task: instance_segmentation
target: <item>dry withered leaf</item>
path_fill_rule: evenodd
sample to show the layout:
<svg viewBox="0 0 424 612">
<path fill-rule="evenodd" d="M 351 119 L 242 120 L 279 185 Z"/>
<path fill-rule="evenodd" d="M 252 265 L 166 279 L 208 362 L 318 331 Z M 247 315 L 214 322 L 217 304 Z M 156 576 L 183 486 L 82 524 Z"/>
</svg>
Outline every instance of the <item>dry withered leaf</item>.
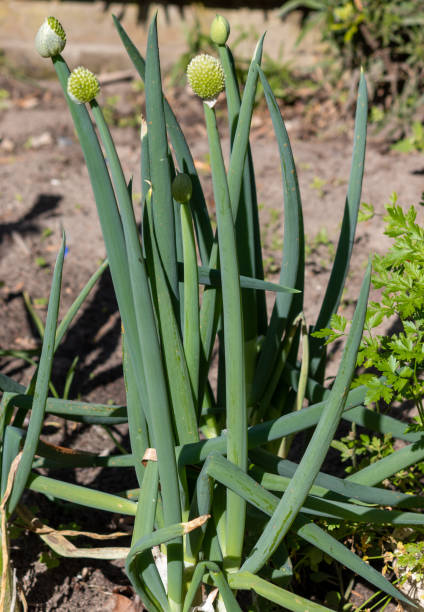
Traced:
<svg viewBox="0 0 424 612">
<path fill-rule="evenodd" d="M 141 602 L 136 598 L 132 600 L 125 596 L 117 593 L 113 593 L 108 601 L 106 602 L 105 609 L 106 612 L 141 612 L 145 609 Z"/>
</svg>

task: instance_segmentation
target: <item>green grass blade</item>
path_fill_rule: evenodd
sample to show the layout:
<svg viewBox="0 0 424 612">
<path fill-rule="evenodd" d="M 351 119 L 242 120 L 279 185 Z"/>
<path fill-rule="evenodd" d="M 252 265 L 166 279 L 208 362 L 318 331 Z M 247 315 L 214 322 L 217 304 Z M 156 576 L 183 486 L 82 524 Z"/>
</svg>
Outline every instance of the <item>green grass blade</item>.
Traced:
<svg viewBox="0 0 424 612">
<path fill-rule="evenodd" d="M 190 509 L 189 518 L 192 519 L 198 516 L 210 514 L 213 495 L 212 482 L 205 469 L 204 465 L 196 480 L 195 490 L 192 499 Z M 200 528 L 189 533 L 186 539 L 186 552 L 185 559 L 190 563 L 195 564 L 206 532 L 207 526 L 205 525 Z"/>
<path fill-rule="evenodd" d="M 58 399 L 49 397 L 46 403 L 46 412 L 66 417 L 66 416 L 75 417 L 83 416 L 104 417 L 115 417 L 121 419 L 124 423 L 127 419 L 127 411 L 126 406 L 122 406 L 103 404 L 88 403 L 83 401 Z M 11 405 L 27 410 L 31 409 L 33 401 L 32 396 L 24 395 L 22 392 L 18 394 L 10 394 L 9 399 Z"/>
<path fill-rule="evenodd" d="M 155 279 L 153 292 L 156 296 L 156 306 L 163 349 L 163 357 L 166 365 L 165 370 L 171 397 L 174 420 L 180 444 L 194 442 L 198 440 L 197 420 L 196 416 L 197 412 L 193 397 L 188 368 L 177 322 L 173 312 L 171 299 L 160 255 L 153 222 L 154 213 L 149 194 L 147 195 L 146 204 L 149 227 L 149 232 L 145 234 L 146 251 L 152 252 L 151 265 L 148 276 Z"/>
<path fill-rule="evenodd" d="M 141 372 L 143 367 L 142 362 L 140 344 L 134 340 L 138 337 L 128 266 L 123 229 L 112 185 L 103 155 L 92 122 L 85 105 L 76 104 L 71 101 L 67 93 L 67 83 L 70 72 L 68 67 L 61 56 L 57 55 L 52 60 L 67 102 L 81 146 L 92 186 L 107 253 L 112 279 L 122 320 L 129 337 L 129 351 L 136 370 Z M 137 377 L 140 397 L 144 397 L 146 393 L 142 385 L 142 377 Z"/>
<path fill-rule="evenodd" d="M 392 417 L 377 412 L 363 406 L 358 406 L 357 408 L 344 414 L 343 418 L 348 421 L 355 423 L 373 431 L 384 434 L 392 434 L 393 437 L 412 442 L 419 442 L 422 438 L 422 433 L 418 432 L 406 432 L 406 423 Z"/>
<path fill-rule="evenodd" d="M 13 413 L 13 405 L 12 401 L 15 394 L 5 391 L 2 396 L 0 403 L 0 466 L 1 464 L 2 443 L 4 438 L 6 428 L 10 423 L 12 419 Z"/>
<path fill-rule="evenodd" d="M 246 156 L 248 156 L 250 150 L 249 143 L 250 127 L 258 79 L 257 66 L 261 63 L 264 35 L 263 35 L 257 44 L 252 61 L 250 65 L 242 100 L 240 106 L 239 95 L 235 78 L 230 76 L 232 94 L 231 99 L 231 133 L 233 137 L 231 156 L 228 173 L 228 182 L 233 215 L 234 220 L 238 217 L 239 205 L 244 177 L 243 173 L 245 165 Z M 233 69 L 227 64 L 232 63 L 232 58 L 228 57 L 226 61 L 228 74 Z"/>
<path fill-rule="evenodd" d="M 148 420 L 151 441 L 157 451 L 160 479 L 164 505 L 164 516 L 166 525 L 181 521 L 181 512 L 179 482 L 174 449 L 174 440 L 165 371 L 148 280 L 132 205 L 126 209 L 124 201 L 122 216 L 124 227 L 125 240 L 127 247 L 129 269 L 134 299 L 138 344 L 141 348 L 144 377 L 147 389 L 149 411 Z M 178 603 L 182 596 L 182 542 L 177 542 L 170 545 L 168 551 L 168 574 L 171 586 L 170 599 Z M 126 336 L 130 341 L 130 337 L 126 331 Z"/>
<path fill-rule="evenodd" d="M 293 524 L 293 528 L 298 535 L 364 578 L 378 588 L 402 601 L 409 601 L 393 585 L 376 570 L 367 564 L 359 557 L 315 524 L 309 523 L 307 519 L 299 514 Z M 242 471 L 219 455 L 211 454 L 205 465 L 208 473 L 219 482 L 231 488 L 255 507 L 272 517 L 274 515 L 279 502 L 279 498 L 267 491 Z M 243 568 L 239 573 L 244 572 Z"/>
<path fill-rule="evenodd" d="M 213 240 L 213 234 L 208 212 L 201 186 L 192 156 L 181 129 L 173 112 L 165 97 L 164 99 L 164 109 L 167 128 L 180 171 L 188 173 L 192 179 L 193 187 L 193 193 L 191 201 L 201 259 L 204 264 L 208 263 Z M 113 16 L 114 24 L 129 56 L 141 79 L 145 82 L 145 61 L 115 16 Z"/>
<path fill-rule="evenodd" d="M 134 467 L 136 462 L 132 454 L 126 454 L 103 456 L 93 455 L 93 454 L 75 451 L 68 449 L 62 449 L 59 447 L 52 447 L 44 443 L 40 442 L 37 448 L 37 454 L 40 457 L 33 461 L 33 469 L 46 468 L 60 469 L 62 468 L 93 467 L 112 467 L 117 468 Z"/>
<path fill-rule="evenodd" d="M 311 9 L 322 10 L 324 6 L 323 0 L 290 0 L 284 4 L 284 5 L 278 12 L 278 16 L 283 19 L 291 12 L 297 9 L 302 9 L 306 8 Z"/>
<path fill-rule="evenodd" d="M 131 545 L 133 545 L 142 537 L 150 533 L 154 530 L 154 524 L 156 511 L 158 488 L 158 469 L 157 462 L 149 461 L 146 468 L 143 484 L 139 495 Z M 169 609 L 167 597 L 164 586 L 152 555 L 151 550 L 145 554 L 145 559 L 149 558 L 148 563 L 138 569 L 134 572 L 134 576 L 137 582 L 137 589 L 141 596 L 144 604 L 148 609 L 156 610 L 160 611 Z"/>
<path fill-rule="evenodd" d="M 355 483 L 325 473 L 319 472 L 310 491 L 311 494 L 330 499 L 335 499 L 349 501 L 357 501 L 384 506 L 390 506 L 394 507 L 399 506 L 405 508 L 415 508 L 424 507 L 424 499 L 422 496 L 406 494 L 377 487 L 368 486 Z M 255 449 L 249 452 L 249 456 L 255 463 L 269 472 L 283 476 L 290 479 L 293 477 L 298 466 L 297 464 L 287 460 L 282 460 L 275 456 L 261 449 Z"/>
<path fill-rule="evenodd" d="M 330 397 L 322 413 L 321 417 L 297 470 L 281 500 L 277 508 L 255 546 L 254 550 L 242 565 L 242 570 L 257 572 L 272 554 L 287 533 L 292 523 L 299 511 L 316 477 L 323 462 L 341 417 L 356 365 L 356 358 L 363 331 L 370 282 L 371 266 L 368 264 L 346 345 Z"/>
<path fill-rule="evenodd" d="M 285 367 L 290 354 L 292 350 L 293 343 L 297 335 L 299 324 L 300 326 L 300 318 L 296 317 L 295 319 L 287 330 L 279 352 L 278 358 L 275 364 L 273 374 L 269 381 L 266 389 L 259 403 L 257 412 L 255 415 L 255 421 L 262 420 L 267 412 L 272 400 L 273 395 L 277 388 L 283 371 Z"/>
<path fill-rule="evenodd" d="M 346 480 L 356 483 L 366 485 L 375 485 L 392 476 L 401 470 L 403 470 L 416 463 L 424 460 L 424 442 L 423 438 L 420 442 L 416 442 L 398 450 L 355 473 L 347 477 Z"/>
<path fill-rule="evenodd" d="M 42 348 L 35 385 L 31 416 L 29 423 L 21 460 L 17 470 L 11 495 L 9 499 L 7 508 L 9 513 L 13 512 L 24 490 L 31 468 L 43 423 L 50 378 L 53 363 L 55 336 L 56 332 L 60 297 L 63 264 L 65 249 L 65 238 L 63 234 L 62 243 L 56 261 L 53 276 Z"/>
<path fill-rule="evenodd" d="M 260 243 L 256 243 L 258 236 L 257 228 L 259 224 L 253 168 L 249 145 L 247 140 L 247 159 L 246 154 L 239 156 L 239 151 L 235 150 L 233 165 L 228 177 L 229 191 L 233 214 L 237 209 L 237 214 L 234 218 L 237 241 L 237 249 L 240 273 L 247 276 L 257 277 L 256 269 L 257 249 L 261 250 Z M 241 101 L 233 57 L 227 45 L 219 45 L 218 50 L 225 77 L 225 85 L 231 142 L 232 147 L 239 119 Z M 257 295 L 255 291 L 245 290 L 242 294 L 242 302 L 244 327 L 245 353 L 247 379 L 251 381 L 256 356 L 257 320 Z M 253 101 L 250 110 L 250 115 L 239 128 L 239 134 L 244 131 L 243 136 L 248 139 Z M 254 62 L 260 63 L 261 58 L 262 44 L 261 40 L 259 56 L 254 58 Z M 257 80 L 257 72 L 253 69 L 251 73 L 256 86 Z"/>
<path fill-rule="evenodd" d="M 152 20 L 149 28 L 147 46 L 145 84 L 147 135 L 149 144 L 150 168 L 154 202 L 154 223 L 159 249 L 165 272 L 175 304 L 179 301 L 176 249 L 175 244 L 175 230 L 173 200 L 171 190 L 171 177 L 168 156 L 168 146 L 165 121 L 158 47 L 156 15 Z"/>
<path fill-rule="evenodd" d="M 252 157 L 248 142 L 250 131 L 250 126 L 257 87 L 258 73 L 255 67 L 261 63 L 264 34 L 260 39 L 256 47 L 252 61 L 249 68 L 240 108 L 234 139 L 229 168 L 228 178 L 231 202 L 233 207 L 237 206 L 240 198 L 241 163 L 244 159 L 243 180 L 244 202 L 246 206 L 247 213 L 249 241 L 250 245 L 254 246 L 253 251 L 252 268 L 253 276 L 263 279 L 264 275 L 262 258 L 256 190 Z M 267 316 L 265 296 L 256 293 L 256 306 L 258 333 L 264 334 L 267 326 Z M 236 228 L 239 215 L 237 214 Z"/>
<path fill-rule="evenodd" d="M 188 612 L 192 609 L 191 607 L 195 596 L 201 584 L 204 575 L 207 571 L 212 581 L 219 590 L 221 598 L 227 612 L 241 612 L 241 609 L 225 578 L 221 569 L 216 563 L 209 561 L 205 561 L 197 564 L 184 602 L 183 612 Z"/>
<path fill-rule="evenodd" d="M 17 382 L 8 376 L 0 372 L 0 389 L 2 392 L 21 393 L 25 393 L 25 386 Z"/>
<path fill-rule="evenodd" d="M 207 566 L 209 570 L 209 575 L 215 585 L 219 590 L 220 596 L 226 612 L 242 612 L 242 611 L 225 577 L 223 572 L 217 564 L 211 562 L 207 562 Z"/>
<path fill-rule="evenodd" d="M 241 297 L 234 225 L 225 169 L 214 111 L 204 102 L 204 109 L 210 150 L 213 186 L 217 215 L 220 266 L 221 270 L 225 345 L 226 421 L 228 434 L 227 443 L 227 459 L 244 470 L 247 470 L 247 453 L 246 390 L 243 327 L 243 314 L 241 308 Z M 245 506 L 243 500 L 230 492 L 227 497 L 227 532 L 226 553 L 228 563 L 237 568 L 241 557 L 244 534 Z"/>
<path fill-rule="evenodd" d="M 34 325 L 37 330 L 41 340 L 43 339 L 44 333 L 44 325 L 41 319 L 38 314 L 34 308 L 30 296 L 25 290 L 22 295 L 23 295 L 24 302 L 31 319 L 32 319 Z"/>
<path fill-rule="evenodd" d="M 74 379 L 76 368 L 77 365 L 79 360 L 79 356 L 77 355 L 73 360 L 66 374 L 66 377 L 62 395 L 64 399 L 68 399 L 70 391 L 71 386 Z"/>
<path fill-rule="evenodd" d="M 184 600 L 183 612 L 190 612 L 192 609 L 192 604 L 198 593 L 199 588 L 201 587 L 202 581 L 204 575 L 207 570 L 207 562 L 201 562 L 196 565 L 187 592 L 186 596 Z"/>
<path fill-rule="evenodd" d="M 422 436 L 420 432 L 406 432 L 405 427 L 405 423 L 388 415 L 384 415 L 366 407 L 358 404 L 354 409 L 350 410 L 344 412 L 342 418 L 347 421 L 355 423 L 377 432 L 382 433 L 391 433 L 394 437 L 411 442 L 416 442 L 420 441 Z M 329 397 L 331 390 L 327 389 L 311 378 L 308 378 L 306 394 L 309 400 L 316 402 Z M 299 370 L 286 363 L 285 380 L 294 390 L 298 391 L 299 375 Z M 357 403 L 361 404 L 365 401 L 366 393 L 366 386 L 357 387 L 357 391 L 363 398 Z"/>
<path fill-rule="evenodd" d="M 146 402 L 147 389 L 143 368 L 139 372 L 139 386 L 132 374 L 134 366 L 126 356 L 127 340 L 123 341 L 124 351 L 124 375 L 126 375 L 126 390 L 131 399 L 127 403 L 127 410 L 132 450 L 136 460 L 136 467 L 140 486 L 143 470 L 141 461 L 147 446 L 146 423 L 145 415 L 148 414 L 148 406 Z M 133 234 L 135 230 L 135 221 L 133 215 L 131 195 L 131 186 L 128 188 L 119 158 L 109 129 L 102 112 L 95 99 L 90 104 L 108 160 L 116 195 L 119 203 L 124 230 L 124 234 Z M 134 252 L 128 248 L 127 253 L 128 259 L 134 256 Z"/>
<path fill-rule="evenodd" d="M 314 329 L 319 330 L 329 326 L 331 316 L 337 311 L 343 290 L 348 270 L 353 246 L 362 187 L 366 144 L 368 109 L 368 102 L 366 81 L 363 71 L 361 71 L 358 94 L 355 123 L 354 144 L 349 182 L 344 214 L 335 259 L 322 304 Z M 321 361 L 324 357 L 323 339 L 311 338 L 311 363 L 310 368 L 312 378 L 319 371 Z"/>
<path fill-rule="evenodd" d="M 94 286 L 98 280 L 102 275 L 108 266 L 108 260 L 106 259 L 97 269 L 88 281 L 70 307 L 57 328 L 55 344 L 55 351 L 57 349 L 77 313 Z"/>
<path fill-rule="evenodd" d="M 424 518 L 423 514 L 398 511 L 377 509 L 372 507 L 354 504 L 344 501 L 339 501 L 319 498 L 315 496 L 317 492 L 312 485 L 310 492 L 306 499 L 302 508 L 302 513 L 308 516 L 315 517 L 319 516 L 336 521 L 366 522 L 371 524 L 416 525 L 420 525 L 424 524 Z M 266 490 L 279 492 L 285 491 L 290 483 L 290 478 L 268 473 L 261 473 L 258 481 Z"/>
<path fill-rule="evenodd" d="M 171 542 L 178 538 L 179 539 L 191 530 L 200 526 L 204 523 L 207 517 L 199 517 L 193 521 L 186 523 L 180 523 L 161 528 L 145 535 L 140 538 L 132 545 L 125 564 L 126 572 L 130 579 L 132 584 L 140 596 L 143 596 L 137 589 L 139 582 L 138 573 L 144 565 L 149 563 L 150 553 L 152 547 Z M 169 601 L 170 605 L 165 610 L 171 610 L 175 609 L 175 602 Z"/>
<path fill-rule="evenodd" d="M 184 260 L 184 328 L 183 339 L 187 365 L 194 397 L 196 404 L 198 397 L 200 352 L 200 333 L 198 275 L 196 247 L 190 207 L 187 203 L 181 205 L 181 224 Z"/>
<path fill-rule="evenodd" d="M 124 380 L 128 409 L 128 420 L 131 449 L 134 458 L 135 470 L 140 488 L 143 482 L 145 468 L 142 461 L 146 450 L 150 445 L 147 427 L 147 423 L 144 412 L 141 407 L 141 402 L 138 393 L 138 388 L 135 379 L 134 371 L 126 347 L 125 335 L 123 332 L 122 337 L 123 365 Z"/>
<path fill-rule="evenodd" d="M 280 438 L 291 433 L 295 433 L 316 425 L 321 417 L 322 413 L 327 402 L 323 402 L 303 409 L 301 412 L 292 413 L 254 426 L 249 428 L 247 433 L 248 439 L 248 447 L 253 448 Z M 212 450 L 225 454 L 227 441 L 227 434 L 225 432 L 218 437 L 207 440 L 203 440 L 194 444 L 185 445 L 176 449 L 178 460 L 180 465 L 194 464 L 199 463 L 205 459 Z M 355 406 L 362 402 L 365 391 L 361 388 L 350 391 L 347 397 L 345 409 Z"/>
<path fill-rule="evenodd" d="M 410 603 L 409 599 L 394 587 L 381 573 L 365 562 L 358 556 L 345 546 L 316 525 L 299 516 L 296 520 L 295 525 L 298 535 L 311 544 L 315 546 L 338 561 L 352 571 L 356 573 L 368 581 L 375 587 L 403 602 Z"/>
<path fill-rule="evenodd" d="M 7 426 L 5 429 L 2 449 L 1 466 L 0 500 L 3 498 L 7 485 L 10 469 L 14 460 L 18 454 L 20 452 L 23 438 L 22 432 L 12 426 Z"/>
<path fill-rule="evenodd" d="M 317 512 L 328 513 L 329 517 L 333 516 L 337 521 L 337 518 L 348 521 L 361 522 L 369 523 L 375 525 L 389 524 L 398 526 L 417 525 L 424 525 L 424 514 L 389 510 L 376 509 L 343 502 L 317 499 L 312 497 L 305 502 L 304 510 L 306 508 L 311 510 L 310 515 L 315 517 Z"/>
<path fill-rule="evenodd" d="M 250 277 L 240 275 L 240 285 L 242 289 L 255 289 L 260 291 L 286 292 L 291 293 L 298 293 L 298 290 L 288 287 L 284 287 L 279 284 Z M 199 283 L 217 288 L 221 288 L 221 274 L 220 270 L 206 267 L 207 266 L 198 266 Z"/>
<path fill-rule="evenodd" d="M 256 49 L 253 63 L 249 71 L 249 76 L 240 109 L 230 162 L 228 185 L 232 210 L 233 220 L 237 218 L 239 201 L 241 192 L 244 163 L 249 144 L 249 128 L 252 114 L 257 81 L 256 66 L 261 57 L 263 40 L 263 36 Z M 219 316 L 221 309 L 221 293 L 208 288 L 204 293 L 200 313 L 200 323 L 202 348 L 200 368 L 199 393 L 200 400 L 202 400 L 205 387 L 206 387 L 210 361 L 218 327 Z M 218 245 L 216 239 L 210 251 L 209 268 L 217 268 L 218 258 Z"/>
<path fill-rule="evenodd" d="M 137 505 L 136 503 L 125 498 L 91 489 L 90 488 L 61 481 L 52 478 L 41 476 L 31 473 L 28 479 L 28 487 L 29 489 L 73 503 L 110 512 L 128 515 L 135 516 Z"/>
<path fill-rule="evenodd" d="M 264 74 L 258 65 L 257 68 L 264 91 L 279 149 L 283 181 L 284 205 L 284 237 L 283 242 L 282 265 L 280 276 L 280 284 L 296 288 L 303 292 L 304 276 L 304 238 L 302 209 L 295 165 L 288 135 L 277 102 Z M 276 300 L 262 350 L 257 364 L 250 403 L 256 403 L 263 395 L 277 359 L 281 336 L 286 327 L 301 312 L 303 299 L 302 294 L 295 296 L 288 294 L 277 294 Z"/>
<path fill-rule="evenodd" d="M 150 158 L 148 142 L 147 129 L 147 124 L 144 118 L 142 118 L 141 137 L 141 203 L 143 207 L 149 190 L 151 185 L 150 164 Z"/>
<path fill-rule="evenodd" d="M 293 612 L 329 612 L 329 609 L 319 604 L 310 601 L 294 593 L 276 586 L 265 580 L 249 572 L 242 571 L 228 576 L 228 581 L 231 588 L 236 589 L 253 590 L 262 597 L 277 604 L 286 610 L 290 610 Z"/>
</svg>

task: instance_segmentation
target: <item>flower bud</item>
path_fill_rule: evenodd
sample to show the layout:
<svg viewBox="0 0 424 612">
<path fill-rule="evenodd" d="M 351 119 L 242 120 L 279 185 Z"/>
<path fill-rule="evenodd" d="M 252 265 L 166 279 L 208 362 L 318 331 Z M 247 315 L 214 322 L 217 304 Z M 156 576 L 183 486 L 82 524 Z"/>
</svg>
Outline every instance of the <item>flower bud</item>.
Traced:
<svg viewBox="0 0 424 612">
<path fill-rule="evenodd" d="M 209 101 L 216 100 L 219 94 L 224 88 L 225 82 L 224 71 L 219 61 L 215 58 L 206 54 L 200 54 L 192 59 L 187 68 L 187 76 L 189 84 L 194 93 L 204 100 Z"/>
<path fill-rule="evenodd" d="M 100 90 L 100 86 L 96 77 L 93 73 L 84 67 L 80 66 L 72 71 L 68 79 L 67 90 L 68 94 L 72 101 L 78 104 L 81 104 L 89 102 L 97 96 Z"/>
<path fill-rule="evenodd" d="M 225 45 L 228 39 L 230 32 L 230 26 L 228 20 L 224 17 L 220 15 L 216 15 L 216 16 L 212 22 L 210 31 L 210 35 L 213 42 L 218 45 Z"/>
<path fill-rule="evenodd" d="M 54 17 L 51 16 L 46 18 L 36 34 L 35 42 L 35 46 L 38 52 L 41 56 L 46 58 L 55 56 L 61 53 L 65 46 L 66 42 L 66 34 L 60 22 Z"/>
<path fill-rule="evenodd" d="M 192 194 L 192 182 L 189 174 L 182 173 L 177 175 L 174 179 L 172 183 L 172 194 L 174 199 L 178 202 L 182 204 L 188 203 L 191 198 Z"/>
</svg>

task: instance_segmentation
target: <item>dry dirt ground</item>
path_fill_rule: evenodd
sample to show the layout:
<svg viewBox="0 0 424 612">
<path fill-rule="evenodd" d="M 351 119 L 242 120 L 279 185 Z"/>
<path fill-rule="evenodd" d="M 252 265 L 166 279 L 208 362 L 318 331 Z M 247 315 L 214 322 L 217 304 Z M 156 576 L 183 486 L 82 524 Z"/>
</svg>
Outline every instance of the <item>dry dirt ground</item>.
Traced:
<svg viewBox="0 0 424 612">
<path fill-rule="evenodd" d="M 87 173 L 66 105 L 55 81 L 35 83 L 2 76 L 0 82 L 0 344 L 2 350 L 36 348 L 40 341 L 25 308 L 22 294 L 25 290 L 34 301 L 40 317 L 44 317 L 53 266 L 63 228 L 66 233 L 69 250 L 64 268 L 61 312 L 65 311 L 105 254 Z M 308 250 L 305 302 L 305 312 L 308 323 L 312 324 L 324 291 L 341 222 L 349 173 L 353 131 L 353 120 L 328 121 L 323 107 L 323 128 L 312 133 L 309 125 L 304 124 L 301 112 L 291 111 L 287 124 L 298 169 Z M 118 595 L 131 596 L 122 563 L 64 559 L 53 569 L 49 569 L 40 555 L 47 550 L 37 536 L 28 534 L 12 542 L 12 557 L 32 611 L 92 609 L 126 609 L 115 607 L 126 602 Z M 106 274 L 93 292 L 65 339 L 54 364 L 53 381 L 60 391 L 63 387 L 65 374 L 75 356 L 80 356 L 70 394 L 92 401 L 121 403 L 125 401 L 120 362 L 120 324 L 109 278 Z M 373 219 L 359 225 L 342 309 L 347 316 L 351 315 L 369 254 L 384 251 L 389 243 L 383 232 L 384 205 L 395 190 L 402 205 L 418 205 L 423 190 L 424 156 L 417 154 L 403 155 L 392 152 L 380 141 L 371 137 L 368 146 L 362 200 L 374 204 L 377 214 Z M 281 176 L 277 149 L 266 109 L 258 108 L 252 126 L 252 145 L 261 211 L 262 231 L 268 278 L 277 272 L 283 230 Z M 170 101 L 181 123 L 199 169 L 212 214 L 213 200 L 210 182 L 206 137 L 201 106 L 185 89 L 170 92 Z M 47 499 L 34 494 L 27 497 L 27 502 L 37 507 L 36 513 L 56 526 L 76 521 L 83 530 L 107 530 L 126 527 L 113 517 L 106 522 L 104 516 L 88 510 L 75 513 L 65 503 L 55 510 Z M 50 419 L 43 434 L 48 438 L 76 448 L 98 451 L 109 447 L 110 440 L 101 428 L 65 427 L 56 419 Z M 134 175 L 136 193 L 140 191 L 139 178 L 140 155 L 138 126 L 114 127 L 113 133 L 127 177 Z M 104 85 L 100 101 L 119 109 L 119 116 L 131 116 L 134 108 L 142 107 L 144 94 L 136 92 L 131 82 Z M 73 481 L 115 492 L 136 485 L 133 479 L 122 483 L 122 474 L 96 469 L 87 474 L 78 469 Z M 32 367 L 17 359 L 3 357 L 0 361 L 0 370 L 25 384 L 29 379 Z M 221 118 L 224 150 L 228 151 L 228 134 Z M 126 447 L 129 441 L 123 427 L 120 441 Z M 225 104 L 221 100 L 217 115 L 222 114 Z"/>
</svg>

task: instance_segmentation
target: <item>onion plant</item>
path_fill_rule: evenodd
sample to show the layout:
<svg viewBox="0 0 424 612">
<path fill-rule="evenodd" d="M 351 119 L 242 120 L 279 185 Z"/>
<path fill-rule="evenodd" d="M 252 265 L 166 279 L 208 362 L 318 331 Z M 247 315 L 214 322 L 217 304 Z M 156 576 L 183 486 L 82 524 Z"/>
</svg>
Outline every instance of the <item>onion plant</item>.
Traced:
<svg viewBox="0 0 424 612">
<path fill-rule="evenodd" d="M 96 76 L 83 66 L 71 71 L 61 54 L 67 38 L 57 19 L 49 17 L 36 36 L 39 54 L 52 58 L 87 163 L 108 258 L 91 278 L 59 325 L 58 316 L 65 237 L 56 261 L 40 358 L 27 388 L 1 373 L 0 435 L 1 439 L 2 601 L 17 607 L 7 545 L 7 523 L 17 511 L 22 518 L 28 515 L 21 501 L 25 488 L 84 507 L 134 516 L 131 547 L 80 549 L 63 538 L 42 537 L 64 556 L 124 557 L 128 577 L 148 611 L 189 611 L 209 594 L 218 610 L 242 610 L 237 591 L 250 590 L 287 610 L 299 611 L 327 609 L 292 592 L 293 565 L 285 541 L 288 533 L 313 545 L 381 591 L 403 602 L 407 599 L 384 576 L 336 539 L 324 526 L 344 520 L 401 525 L 423 525 L 422 499 L 386 489 L 380 484 L 390 475 L 424 458 L 420 433 L 405 433 L 401 423 L 389 417 L 380 418 L 364 405 L 365 387 L 350 389 L 367 306 L 371 269 L 368 265 L 336 379 L 330 387 L 325 385 L 326 354 L 323 340 L 308 336 L 303 314 L 305 250 L 301 199 L 290 141 L 277 103 L 261 66 L 264 37 L 260 39 L 253 54 L 244 91 L 240 92 L 228 40 L 229 24 L 219 15 L 212 23 L 211 37 L 217 48 L 217 57 L 201 54 L 188 65 L 188 83 L 202 101 L 209 145 L 218 230 L 214 232 L 196 168 L 181 128 L 162 90 L 156 17 L 150 23 L 145 60 L 115 17 L 114 24 L 132 63 L 145 84 L 146 112 L 141 131 L 142 226 L 136 224 L 132 198 L 132 179 L 125 177 L 97 96 L 100 88 Z M 122 321 L 123 367 L 127 405 L 103 405 L 49 396 L 49 383 L 55 352 L 92 287 L 108 265 Z M 284 231 L 281 271 L 278 284 L 264 280 L 255 179 L 249 136 L 258 80 L 262 85 L 281 158 Z M 366 142 L 367 94 L 365 75 L 360 75 L 352 163 L 341 232 L 328 286 L 313 330 L 326 327 L 339 306 L 349 266 L 360 199 Z M 321 468 L 341 418 L 380 432 L 390 431 L 407 443 L 402 449 L 345 479 L 323 473 Z M 131 449 L 128 454 L 95 455 L 46 444 L 40 436 L 46 413 L 101 426 L 128 423 Z M 139 487 L 118 495 L 70 484 L 38 473 L 38 468 L 79 468 L 95 466 L 121 467 L 124 476 L 134 469 Z M 232 151 L 225 161 L 214 110 L 215 101 L 225 88 Z M 305 429 L 311 432 L 307 447 L 297 463 L 286 459 L 292 438 Z M 273 301 L 272 315 L 267 315 L 266 292 Z M 219 347 L 218 365 L 212 355 L 216 341 Z M 217 367 L 218 383 L 212 382 Z"/>
</svg>

